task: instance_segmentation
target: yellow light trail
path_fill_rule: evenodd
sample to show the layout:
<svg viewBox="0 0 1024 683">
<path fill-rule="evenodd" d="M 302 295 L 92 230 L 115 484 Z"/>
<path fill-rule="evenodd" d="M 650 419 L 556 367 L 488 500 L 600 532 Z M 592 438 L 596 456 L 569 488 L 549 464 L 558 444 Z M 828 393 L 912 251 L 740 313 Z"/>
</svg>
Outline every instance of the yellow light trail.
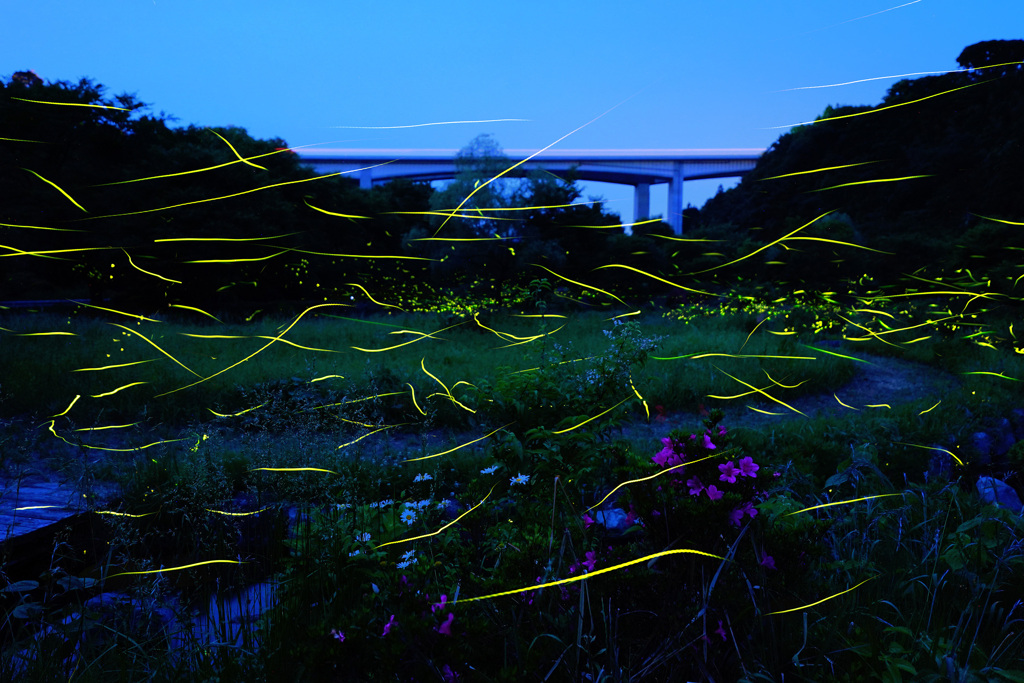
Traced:
<svg viewBox="0 0 1024 683">
<path fill-rule="evenodd" d="M 956 456 L 953 452 L 941 447 L 933 446 L 926 446 L 902 442 L 894 442 L 894 443 L 907 446 L 929 450 L 935 450 L 947 454 L 956 460 L 961 466 L 965 466 L 965 463 Z"/>
<path fill-rule="evenodd" d="M 802 606 L 785 610 L 770 612 L 765 615 L 766 616 L 777 614 L 782 614 L 804 610 L 835 598 L 852 591 L 867 582 L 877 578 L 877 575 L 861 582 L 850 588 L 818 601 Z"/>
<path fill-rule="evenodd" d="M 26 168 L 21 169 L 35 176 L 44 182 L 50 185 L 56 189 L 66 198 L 79 209 L 88 214 L 88 211 L 76 201 L 64 190 L 54 182 L 47 179 L 34 171 Z"/>
<path fill-rule="evenodd" d="M 81 397 L 81 395 L 76 395 L 74 399 L 70 403 L 66 409 L 63 412 L 50 416 L 54 418 L 62 416 L 67 414 L 75 404 Z"/>
<path fill-rule="evenodd" d="M 115 323 L 107 323 L 109 324 L 122 329 L 141 338 L 190 373 L 200 378 L 200 375 L 189 368 L 179 361 L 173 356 L 164 350 L 158 345 L 140 333 L 125 326 Z"/>
<path fill-rule="evenodd" d="M 154 570 L 150 570 L 126 572 L 122 572 L 110 575 L 105 578 L 110 579 L 118 576 L 131 575 L 140 575 L 176 571 L 187 569 L 210 564 L 226 563 L 233 564 L 246 564 L 247 562 L 236 560 L 230 560 L 222 559 L 220 560 L 213 560 L 203 561 L 191 564 Z"/>
<path fill-rule="evenodd" d="M 571 427 L 561 430 L 553 431 L 552 434 L 562 434 L 576 429 L 610 412 L 632 398 L 628 397 L 618 403 L 596 415 L 587 419 L 580 423 Z"/>
<path fill-rule="evenodd" d="M 304 199 L 304 203 L 310 208 L 318 212 L 328 215 L 350 219 L 370 219 L 366 216 L 352 215 L 334 212 L 317 207 L 309 203 L 308 200 Z"/>
<path fill-rule="evenodd" d="M 853 499 L 823 504 L 805 508 L 792 512 L 787 513 L 782 516 L 790 516 L 817 509 L 849 504 L 879 498 L 895 496 L 902 496 L 902 493 L 893 493 L 891 494 L 880 494 Z"/>
<path fill-rule="evenodd" d="M 561 279 L 576 285 L 599 292 L 614 299 L 625 306 L 627 306 L 627 304 L 619 298 L 611 293 L 601 289 L 572 280 L 557 273 L 542 265 L 533 263 L 531 265 L 542 269 Z"/>
<path fill-rule="evenodd" d="M 185 305 L 177 304 L 169 304 L 170 307 L 177 308 L 194 311 L 206 316 L 212 319 L 221 324 L 225 324 L 221 320 L 209 313 L 201 309 L 194 307 Z"/>
<path fill-rule="evenodd" d="M 211 128 L 207 128 L 207 130 L 215 135 L 219 138 L 229 147 L 233 154 L 237 157 L 237 161 L 258 169 L 265 171 L 267 171 L 266 168 L 257 164 L 253 163 L 247 159 L 242 157 L 228 140 Z"/>
<path fill-rule="evenodd" d="M 751 389 L 752 389 L 773 401 L 797 413 L 807 417 L 805 414 L 782 401 L 772 396 L 765 391 L 757 388 L 725 372 L 716 366 L 712 366 L 717 370 L 723 374 Z"/>
<path fill-rule="evenodd" d="M 476 601 L 491 599 L 498 597 L 542 589 L 586 580 L 600 575 L 659 558 L 673 555 L 690 554 L 726 561 L 726 558 L 702 551 L 687 549 L 676 549 L 663 551 L 625 562 L 609 567 L 600 569 L 565 579 L 537 584 L 517 589 L 500 592 L 478 597 L 458 599 L 451 604 Z"/>
<path fill-rule="evenodd" d="M 811 170 L 795 172 L 758 179 L 760 181 L 776 179 L 823 172 L 847 168 L 876 163 L 880 161 L 868 161 L 829 167 L 825 167 Z"/>
<path fill-rule="evenodd" d="M 18 97 L 11 96 L 10 99 L 15 100 L 38 104 L 63 106 L 84 107 L 88 108 L 105 109 L 124 111 L 131 111 L 131 109 L 122 107 L 118 107 L 110 105 L 102 105 L 79 103 L 56 102 L 50 101 L 43 101 Z"/>
<path fill-rule="evenodd" d="M 589 511 L 598 507 L 618 490 L 632 483 L 641 483 L 646 482 L 684 467 L 698 463 L 712 458 L 724 456 L 727 452 L 731 452 L 736 449 L 731 450 L 720 454 L 715 454 L 695 460 L 685 462 L 678 465 L 666 468 L 646 477 L 629 480 L 620 483 L 607 494 L 599 501 L 584 511 Z"/>
<path fill-rule="evenodd" d="M 402 462 L 413 462 L 442 456 L 456 451 L 477 442 L 481 441 L 502 430 L 510 426 L 515 423 L 509 423 L 494 430 L 483 436 L 455 447 L 446 451 L 439 453 L 422 457 L 403 460 Z"/>
<path fill-rule="evenodd" d="M 308 467 L 260 467 L 256 468 L 253 468 L 249 471 L 261 471 L 284 472 L 299 472 L 310 471 L 334 474 L 338 474 L 338 472 L 322 468 Z"/>
<path fill-rule="evenodd" d="M 903 177 L 867 180 L 845 183 L 823 188 L 809 191 L 811 192 L 819 192 L 846 187 L 864 185 L 869 184 L 894 182 L 906 180 L 933 177 L 932 173 L 927 175 L 918 175 Z M 821 241 L 831 241 L 822 239 Z M 853 247 L 858 245 L 849 245 Z M 878 251 L 876 250 L 868 249 L 872 251 Z M 888 252 L 880 252 L 883 253 L 890 253 Z M 866 249 L 866 247 L 860 247 Z"/>
<path fill-rule="evenodd" d="M 97 216 L 77 220 L 84 221 L 127 216 L 147 214 L 216 201 L 242 196 L 269 189 L 330 178 L 342 174 L 340 172 L 316 177 L 276 183 L 222 196 L 190 201 L 178 204 L 137 211 Z"/>
<path fill-rule="evenodd" d="M 695 275 L 726 267 L 751 257 L 758 253 L 767 249 L 774 245 L 782 242 L 794 235 L 798 232 L 808 227 L 817 221 L 835 211 L 835 208 L 822 214 L 803 225 L 781 237 L 745 255 L 726 263 L 715 266 L 699 271 L 688 273 L 688 275 Z"/>
<path fill-rule="evenodd" d="M 481 506 L 490 496 L 496 485 L 494 485 L 481 501 L 465 512 L 460 515 L 449 523 L 430 533 L 406 539 L 402 539 L 381 544 L 374 547 L 377 549 L 392 545 L 410 542 L 436 536 L 452 526 Z"/>
<path fill-rule="evenodd" d="M 140 381 L 130 383 L 117 388 L 107 392 L 96 395 L 92 395 L 91 398 L 100 398 L 113 395 L 118 393 L 123 390 L 131 387 L 139 385 L 148 384 L 148 382 Z"/>
<path fill-rule="evenodd" d="M 669 285 L 686 291 L 705 295 L 710 297 L 717 298 L 717 295 L 708 292 L 687 287 L 677 284 L 641 270 L 630 266 L 619 264 L 607 264 L 609 265 L 599 266 L 593 270 L 600 270 L 606 268 L 620 268 L 630 270 Z"/>
<path fill-rule="evenodd" d="M 162 322 L 161 321 L 144 316 L 140 314 L 134 314 L 130 313 L 83 302 L 75 302 L 78 306 L 100 310 L 117 314 L 143 321 L 158 323 Z"/>
<path fill-rule="evenodd" d="M 810 121 L 766 128 L 768 130 L 787 128 L 791 128 L 797 126 L 809 125 L 832 121 L 840 120 L 865 115 L 879 113 L 883 111 L 914 104 L 937 97 L 985 83 L 991 82 L 992 80 L 973 83 L 930 95 L 919 99 L 878 108 L 867 111 L 844 115 L 837 116 Z"/>
<path fill-rule="evenodd" d="M 192 387 L 209 380 L 226 372 L 249 360 L 268 348 L 277 341 L 280 341 L 287 332 L 291 330 L 305 315 L 311 311 L 326 307 L 337 306 L 341 304 L 321 304 L 310 307 L 303 311 L 283 332 L 256 351 L 235 363 L 209 376 L 187 385 L 156 396 L 159 397 L 173 393 Z"/>
</svg>

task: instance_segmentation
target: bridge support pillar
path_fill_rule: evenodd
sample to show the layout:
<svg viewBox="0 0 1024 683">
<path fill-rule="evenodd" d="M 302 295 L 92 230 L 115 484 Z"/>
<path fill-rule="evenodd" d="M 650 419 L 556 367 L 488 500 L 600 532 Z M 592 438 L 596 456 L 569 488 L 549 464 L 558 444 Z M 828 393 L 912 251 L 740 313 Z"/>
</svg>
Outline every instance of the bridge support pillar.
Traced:
<svg viewBox="0 0 1024 683">
<path fill-rule="evenodd" d="M 368 168 L 364 169 L 360 172 L 360 189 L 365 190 L 371 190 L 373 185 L 372 180 L 372 168 Z"/>
<path fill-rule="evenodd" d="M 634 221 L 641 221 L 650 218 L 650 183 L 638 183 L 634 188 Z"/>
<path fill-rule="evenodd" d="M 682 235 L 683 231 L 683 183 L 684 179 L 683 166 L 681 162 L 673 162 L 672 178 L 669 183 L 667 215 L 667 221 L 671 226 L 675 235 Z"/>
</svg>

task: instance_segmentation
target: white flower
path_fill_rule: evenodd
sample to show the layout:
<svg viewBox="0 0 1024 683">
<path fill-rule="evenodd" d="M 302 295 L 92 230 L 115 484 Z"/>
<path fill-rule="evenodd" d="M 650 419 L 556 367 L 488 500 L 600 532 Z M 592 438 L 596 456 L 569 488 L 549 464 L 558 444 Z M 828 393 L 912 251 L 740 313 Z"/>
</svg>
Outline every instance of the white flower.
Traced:
<svg viewBox="0 0 1024 683">
<path fill-rule="evenodd" d="M 442 511 L 447 509 L 447 508 L 452 502 L 448 499 L 444 499 L 437 504 L 437 509 Z"/>
<path fill-rule="evenodd" d="M 416 518 L 416 513 L 411 509 L 407 509 L 400 514 L 400 520 L 408 525 L 412 525 Z"/>
<path fill-rule="evenodd" d="M 394 502 L 393 499 L 387 499 L 377 503 L 373 503 L 369 506 L 372 508 L 378 508 L 383 509 L 395 503 Z"/>
<path fill-rule="evenodd" d="M 402 556 L 403 561 L 407 561 L 413 558 L 415 552 L 414 550 L 410 550 L 405 553 Z"/>
<path fill-rule="evenodd" d="M 400 569 L 404 569 L 413 564 L 417 563 L 418 559 L 414 558 L 409 561 L 403 561 L 396 564 L 396 567 Z"/>
<path fill-rule="evenodd" d="M 422 474 L 417 474 L 413 481 L 416 482 L 427 481 L 432 480 L 432 476 L 426 472 Z"/>
<path fill-rule="evenodd" d="M 362 552 L 358 549 L 349 553 L 349 557 L 353 557 L 358 555 Z"/>
<path fill-rule="evenodd" d="M 529 475 L 524 475 L 520 473 L 516 476 L 511 478 L 510 481 L 511 485 L 526 484 L 529 480 Z"/>
<path fill-rule="evenodd" d="M 356 536 L 356 540 L 360 542 L 367 543 L 371 540 L 371 535 L 368 531 L 363 533 Z"/>
<path fill-rule="evenodd" d="M 480 471 L 481 474 L 493 474 L 499 467 L 499 465 L 494 465 L 489 467 L 485 468 Z"/>
</svg>

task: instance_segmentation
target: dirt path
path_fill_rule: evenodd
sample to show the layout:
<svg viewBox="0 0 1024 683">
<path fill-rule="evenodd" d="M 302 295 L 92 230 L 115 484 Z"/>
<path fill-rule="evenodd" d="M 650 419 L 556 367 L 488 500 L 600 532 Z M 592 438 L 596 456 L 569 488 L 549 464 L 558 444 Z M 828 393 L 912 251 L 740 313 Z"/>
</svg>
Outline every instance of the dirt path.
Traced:
<svg viewBox="0 0 1024 683">
<path fill-rule="evenodd" d="M 856 363 L 857 372 L 854 378 L 833 393 L 807 395 L 787 400 L 785 390 L 779 389 L 769 393 L 810 418 L 847 415 L 854 408 L 860 410 L 887 410 L 883 408 L 869 408 L 865 406 L 886 404 L 892 409 L 925 397 L 937 401 L 960 384 L 960 380 L 951 374 L 927 365 L 889 357 L 860 353 L 855 356 L 866 362 Z M 768 398 L 753 401 L 754 396 L 720 404 L 725 414 L 722 424 L 731 430 L 743 428 L 758 429 L 795 419 L 807 419 Z M 703 417 L 697 411 L 667 411 L 661 419 L 654 417 L 649 425 L 642 422 L 633 422 L 624 429 L 626 437 L 638 439 L 649 438 L 655 442 L 673 429 L 697 430 Z M 748 406 L 780 415 L 770 415 L 751 410 Z M 839 404 L 840 400 L 850 408 Z"/>
</svg>

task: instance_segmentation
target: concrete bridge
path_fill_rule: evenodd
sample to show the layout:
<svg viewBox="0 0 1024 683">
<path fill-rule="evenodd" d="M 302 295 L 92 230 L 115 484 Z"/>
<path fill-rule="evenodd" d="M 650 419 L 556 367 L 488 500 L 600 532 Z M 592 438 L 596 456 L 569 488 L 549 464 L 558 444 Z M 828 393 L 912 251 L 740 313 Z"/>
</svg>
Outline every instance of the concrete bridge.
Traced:
<svg viewBox="0 0 1024 683">
<path fill-rule="evenodd" d="M 561 177 L 573 169 L 579 179 L 630 185 L 634 186 L 634 220 L 639 221 L 650 217 L 650 186 L 661 183 L 669 183 L 666 219 L 676 234 L 682 234 L 683 184 L 685 180 L 720 178 L 741 176 L 753 169 L 764 149 L 654 149 L 650 150 L 546 150 L 515 169 L 509 176 L 522 177 L 538 167 Z M 300 161 L 320 173 L 357 173 L 363 189 L 399 178 L 426 181 L 453 179 L 456 173 L 455 158 L 459 150 L 443 149 L 321 149 L 301 152 Z M 528 158 L 535 150 L 504 150 L 511 164 Z"/>
</svg>

